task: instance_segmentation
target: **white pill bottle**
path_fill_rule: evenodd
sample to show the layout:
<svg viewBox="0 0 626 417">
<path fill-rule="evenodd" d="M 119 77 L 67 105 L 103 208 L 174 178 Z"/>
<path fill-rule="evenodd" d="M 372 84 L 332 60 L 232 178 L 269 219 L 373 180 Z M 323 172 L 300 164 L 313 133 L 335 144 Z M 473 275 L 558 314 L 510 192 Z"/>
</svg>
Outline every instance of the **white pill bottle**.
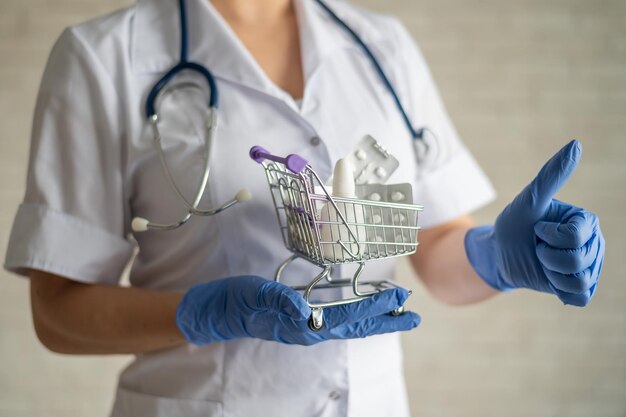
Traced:
<svg viewBox="0 0 626 417">
<path fill-rule="evenodd" d="M 356 198 L 355 188 L 354 169 L 349 160 L 340 158 L 334 166 L 332 196 L 339 199 L 334 199 L 337 209 L 329 201 L 322 206 L 319 220 L 321 224 L 320 233 L 324 258 L 332 262 L 343 262 L 352 261 L 362 257 L 367 245 L 356 243 L 366 241 L 364 209 L 362 205 L 342 200 L 344 198 Z"/>
</svg>

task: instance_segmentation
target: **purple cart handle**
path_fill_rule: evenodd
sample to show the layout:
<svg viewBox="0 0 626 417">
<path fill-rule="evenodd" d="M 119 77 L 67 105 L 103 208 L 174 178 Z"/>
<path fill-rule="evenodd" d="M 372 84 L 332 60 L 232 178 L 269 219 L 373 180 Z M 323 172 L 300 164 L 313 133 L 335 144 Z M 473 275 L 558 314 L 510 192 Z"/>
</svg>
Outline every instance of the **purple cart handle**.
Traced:
<svg viewBox="0 0 626 417">
<path fill-rule="evenodd" d="M 289 170 L 298 175 L 307 165 L 308 161 L 296 154 L 291 154 L 284 158 L 270 154 L 268 151 L 260 146 L 254 146 L 250 149 L 249 154 L 251 158 L 258 163 L 262 163 L 266 159 L 267 159 L 284 164 Z"/>
</svg>

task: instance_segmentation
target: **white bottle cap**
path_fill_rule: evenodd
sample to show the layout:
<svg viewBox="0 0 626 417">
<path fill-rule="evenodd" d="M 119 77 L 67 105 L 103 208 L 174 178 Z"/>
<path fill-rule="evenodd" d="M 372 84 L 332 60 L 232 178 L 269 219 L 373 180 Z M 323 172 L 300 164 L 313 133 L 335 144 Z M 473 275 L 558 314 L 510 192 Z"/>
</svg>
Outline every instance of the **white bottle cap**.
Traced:
<svg viewBox="0 0 626 417">
<path fill-rule="evenodd" d="M 333 196 L 348 198 L 356 198 L 355 190 L 354 169 L 348 159 L 339 159 L 335 166 L 333 176 Z"/>
</svg>

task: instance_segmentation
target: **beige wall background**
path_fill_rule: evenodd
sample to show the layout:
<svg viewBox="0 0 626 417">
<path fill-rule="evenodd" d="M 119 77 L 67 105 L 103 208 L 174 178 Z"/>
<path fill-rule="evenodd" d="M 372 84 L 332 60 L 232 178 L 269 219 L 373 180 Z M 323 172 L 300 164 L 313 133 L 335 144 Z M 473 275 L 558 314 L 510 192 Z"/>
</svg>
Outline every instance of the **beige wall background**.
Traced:
<svg viewBox="0 0 626 417">
<path fill-rule="evenodd" d="M 450 112 L 460 132 L 493 181 L 500 195 L 497 202 L 477 213 L 480 222 L 491 222 L 502 207 L 531 179 L 543 162 L 564 143 L 575 136 L 584 144 L 583 162 L 559 198 L 598 212 L 608 245 L 605 266 L 598 293 L 585 310 L 563 306 L 553 297 L 518 291 L 473 307 L 452 308 L 434 302 L 413 278 L 405 263 L 400 270 L 400 279 L 416 289 L 410 306 L 423 315 L 423 325 L 404 337 L 407 382 L 414 416 L 443 416 L 626 417 L 626 225 L 624 219 L 626 204 L 626 12 L 625 0 L 395 0 L 360 0 L 365 6 L 399 16 L 412 32 L 427 57 Z M 68 357 L 50 353 L 38 344 L 31 324 L 27 282 L 0 271 L 0 416 L 107 416 L 117 373 L 129 357 Z M 65 26 L 129 4 L 129 0 L 1 0 L 0 15 L 0 252 L 4 253 L 10 224 L 23 192 L 31 116 L 39 80 L 51 45 Z"/>
</svg>

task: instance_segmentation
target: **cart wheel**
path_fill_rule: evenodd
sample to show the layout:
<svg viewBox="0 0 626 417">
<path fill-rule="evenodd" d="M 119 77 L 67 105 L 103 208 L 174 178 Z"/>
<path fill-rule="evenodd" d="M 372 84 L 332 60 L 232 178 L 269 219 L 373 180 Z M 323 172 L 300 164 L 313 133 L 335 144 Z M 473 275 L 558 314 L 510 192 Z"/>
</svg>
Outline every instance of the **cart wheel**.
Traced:
<svg viewBox="0 0 626 417">
<path fill-rule="evenodd" d="M 311 310 L 311 316 L 308 321 L 308 326 L 312 331 L 316 332 L 322 329 L 323 325 L 323 309 L 321 308 L 314 308 L 312 309 Z"/>
<path fill-rule="evenodd" d="M 404 313 L 405 309 L 404 306 L 401 306 L 391 311 L 391 315 L 394 316 L 399 316 Z"/>
</svg>

